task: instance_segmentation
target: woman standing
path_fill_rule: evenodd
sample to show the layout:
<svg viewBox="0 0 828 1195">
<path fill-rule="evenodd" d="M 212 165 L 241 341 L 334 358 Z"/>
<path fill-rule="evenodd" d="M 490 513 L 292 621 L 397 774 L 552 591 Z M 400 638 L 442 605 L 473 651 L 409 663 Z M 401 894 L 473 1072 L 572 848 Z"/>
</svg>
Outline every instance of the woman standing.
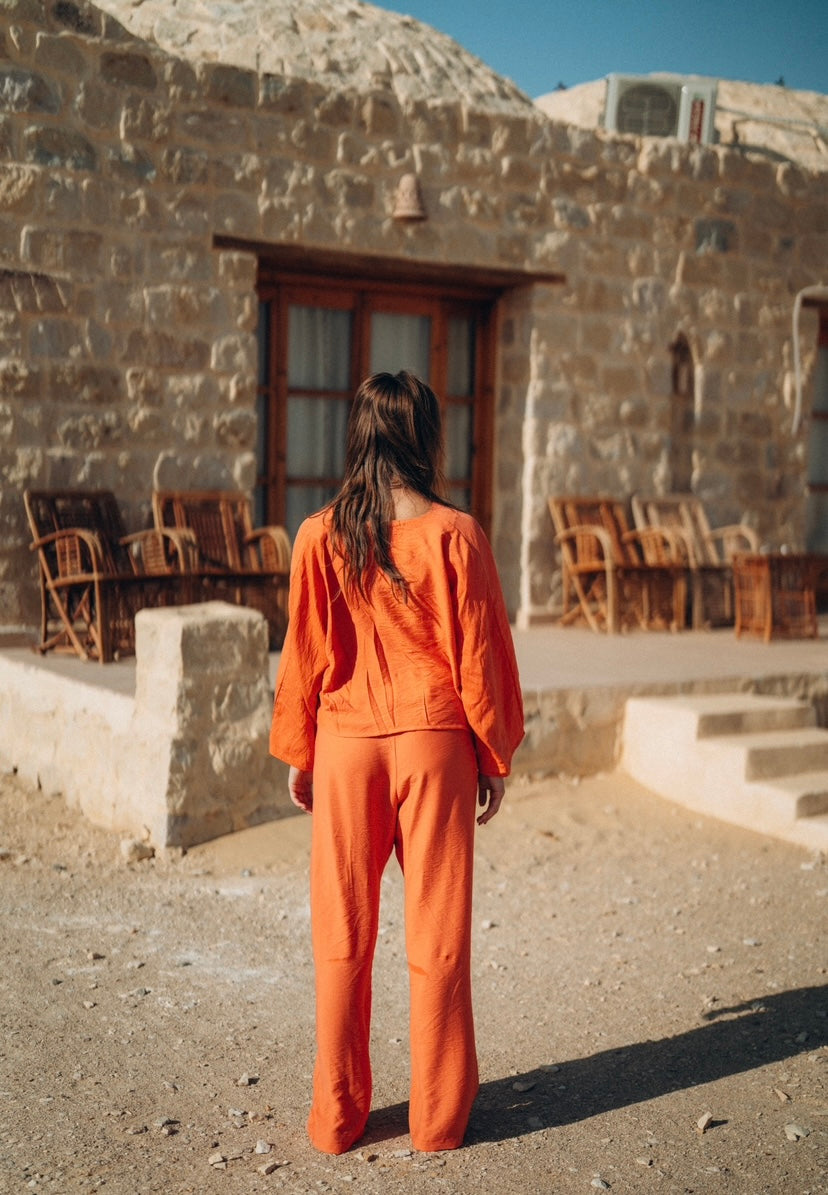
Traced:
<svg viewBox="0 0 828 1195">
<path fill-rule="evenodd" d="M 344 483 L 330 507 L 304 521 L 296 537 L 291 572 L 289 625 L 277 678 L 270 750 L 289 765 L 292 802 L 313 815 L 311 851 L 311 907 L 316 986 L 317 1053 L 308 1133 L 316 1148 L 336 1155 L 349 1149 L 364 1132 L 372 1095 L 369 1049 L 372 963 L 378 927 L 381 876 L 393 848 L 404 873 L 406 944 L 410 981 L 411 1082 L 409 1116 L 412 1145 L 419 1150 L 447 1150 L 461 1145 L 478 1084 L 470 979 L 471 908 L 475 797 L 483 809 L 477 820 L 482 826 L 499 810 L 513 753 L 523 736 L 523 708 L 511 633 L 490 546 L 478 523 L 440 498 L 442 438 L 439 404 L 430 387 L 408 372 L 370 376 L 356 393 L 348 425 Z"/>
</svg>

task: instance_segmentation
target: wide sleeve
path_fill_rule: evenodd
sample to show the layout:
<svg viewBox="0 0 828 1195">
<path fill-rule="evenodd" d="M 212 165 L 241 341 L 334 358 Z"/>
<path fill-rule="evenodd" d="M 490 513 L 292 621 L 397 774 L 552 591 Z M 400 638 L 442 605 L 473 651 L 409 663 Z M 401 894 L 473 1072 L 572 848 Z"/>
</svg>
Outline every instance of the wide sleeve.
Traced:
<svg viewBox="0 0 828 1195">
<path fill-rule="evenodd" d="M 524 734 L 523 702 L 513 641 L 502 591 L 491 548 L 483 532 L 475 524 L 474 533 L 460 541 L 456 569 L 457 603 L 456 643 L 462 703 L 474 737 L 480 774 L 508 776 L 513 755 Z"/>
<path fill-rule="evenodd" d="M 276 679 L 274 705 L 269 744 L 270 754 L 304 771 L 313 770 L 318 700 L 327 661 L 326 648 L 328 604 L 323 563 L 317 537 L 313 535 L 307 521 L 297 531 L 292 558 L 289 597 L 289 621 Z"/>
</svg>

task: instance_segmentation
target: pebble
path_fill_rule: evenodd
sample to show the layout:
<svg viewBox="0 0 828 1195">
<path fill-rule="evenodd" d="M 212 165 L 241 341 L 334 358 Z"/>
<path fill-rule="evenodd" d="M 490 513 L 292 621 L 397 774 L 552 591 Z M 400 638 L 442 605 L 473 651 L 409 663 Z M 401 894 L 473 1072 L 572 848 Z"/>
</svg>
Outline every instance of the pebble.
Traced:
<svg viewBox="0 0 828 1195">
<path fill-rule="evenodd" d="M 261 1139 L 256 1142 L 254 1149 L 254 1153 L 261 1155 L 269 1154 L 271 1152 L 272 1148 L 271 1144 Z"/>
<path fill-rule="evenodd" d="M 211 1167 L 223 1169 L 227 1169 L 227 1159 L 221 1152 L 215 1152 L 209 1156 L 208 1163 Z"/>
<path fill-rule="evenodd" d="M 609 1190 L 611 1184 L 599 1176 L 597 1176 L 591 1180 L 591 1187 L 604 1190 Z"/>
<path fill-rule="evenodd" d="M 536 1081 L 532 1080 L 518 1080 L 512 1084 L 512 1089 L 518 1092 L 527 1092 L 533 1089 L 536 1085 Z"/>
<path fill-rule="evenodd" d="M 713 1117 L 710 1112 L 705 1112 L 697 1121 L 697 1128 L 700 1134 L 704 1134 L 707 1129 L 712 1125 Z"/>
<path fill-rule="evenodd" d="M 155 853 L 154 848 L 148 843 L 135 839 L 123 839 L 120 845 L 121 855 L 125 862 L 130 863 L 140 862 L 154 857 Z"/>
<path fill-rule="evenodd" d="M 237 1081 L 237 1086 L 243 1087 L 248 1086 L 253 1086 L 259 1082 L 259 1075 L 249 1075 L 245 1072 Z"/>
<path fill-rule="evenodd" d="M 761 941 L 757 939 L 748 937 L 743 939 L 743 945 L 749 947 L 757 947 L 761 945 Z"/>
<path fill-rule="evenodd" d="M 797 1123 L 788 1123 L 783 1129 L 788 1140 L 794 1142 L 800 1139 L 804 1139 L 811 1134 L 809 1129 Z"/>
<path fill-rule="evenodd" d="M 413 1151 L 409 1149 L 401 1149 L 403 1150 L 398 1150 L 393 1153 L 393 1157 L 399 1159 L 405 1159 L 413 1157 Z"/>
<path fill-rule="evenodd" d="M 263 1163 L 257 1167 L 258 1172 L 264 1175 L 267 1175 L 271 1174 L 281 1167 L 288 1165 L 289 1161 L 285 1159 L 280 1161 L 273 1160 Z"/>
</svg>

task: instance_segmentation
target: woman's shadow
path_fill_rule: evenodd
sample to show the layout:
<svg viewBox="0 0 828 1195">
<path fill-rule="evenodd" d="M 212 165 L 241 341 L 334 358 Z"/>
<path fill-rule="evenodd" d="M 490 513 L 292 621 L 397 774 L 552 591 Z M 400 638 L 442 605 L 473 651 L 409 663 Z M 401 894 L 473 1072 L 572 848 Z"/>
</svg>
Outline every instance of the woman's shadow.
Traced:
<svg viewBox="0 0 828 1195">
<path fill-rule="evenodd" d="M 548 1127 L 560 1126 L 787 1059 L 828 1045 L 828 984 L 766 995 L 733 1007 L 716 1009 L 704 1015 L 704 1024 L 672 1037 L 645 1041 L 482 1083 L 464 1141 L 468 1144 L 506 1140 Z M 401 1103 L 372 1112 L 362 1145 L 406 1134 L 408 1104 Z M 545 1062 L 549 1054 L 544 1042 L 543 1051 Z"/>
</svg>

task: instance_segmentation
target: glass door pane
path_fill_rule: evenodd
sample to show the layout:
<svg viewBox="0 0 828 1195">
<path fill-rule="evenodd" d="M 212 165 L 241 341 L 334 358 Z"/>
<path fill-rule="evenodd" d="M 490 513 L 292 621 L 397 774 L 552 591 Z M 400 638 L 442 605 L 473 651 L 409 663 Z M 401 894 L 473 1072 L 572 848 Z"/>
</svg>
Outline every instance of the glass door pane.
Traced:
<svg viewBox="0 0 828 1195">
<path fill-rule="evenodd" d="M 345 436 L 350 390 L 353 315 L 352 310 L 292 304 L 288 308 L 288 383 L 286 419 L 287 465 L 285 500 L 287 531 L 293 537 L 303 519 L 326 504 L 336 492 L 344 469 Z"/>
<path fill-rule="evenodd" d="M 456 505 L 467 510 L 471 509 L 474 430 L 475 363 L 476 359 L 475 322 L 471 316 L 456 315 L 448 317 L 447 326 L 447 387 L 445 420 L 446 442 L 446 474 L 449 486 L 449 496 Z"/>
<path fill-rule="evenodd" d="M 383 371 L 395 374 L 403 369 L 409 370 L 427 382 L 431 380 L 430 352 L 431 348 L 431 316 L 401 313 L 375 312 L 371 314 L 370 373 Z"/>
</svg>

